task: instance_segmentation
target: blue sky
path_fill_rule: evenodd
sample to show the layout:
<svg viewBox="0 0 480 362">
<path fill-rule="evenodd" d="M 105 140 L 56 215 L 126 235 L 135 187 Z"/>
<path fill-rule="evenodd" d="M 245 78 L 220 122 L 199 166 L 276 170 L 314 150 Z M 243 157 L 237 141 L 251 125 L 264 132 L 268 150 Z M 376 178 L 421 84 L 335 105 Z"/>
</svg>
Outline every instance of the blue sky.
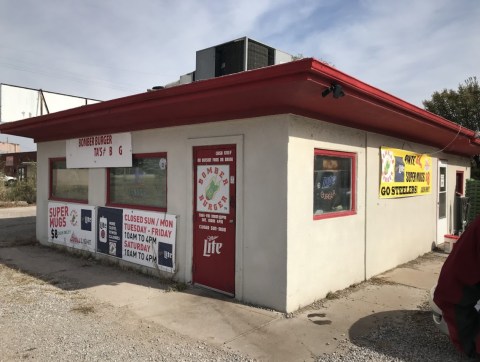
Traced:
<svg viewBox="0 0 480 362">
<path fill-rule="evenodd" d="M 214 0 L 81 0 L 0 0 L 0 83 L 10 84 L 97 99 L 106 100 L 143 92 L 155 85 L 161 85 L 177 80 L 179 76 L 195 69 L 195 51 L 241 37 L 247 36 L 291 54 L 317 58 L 331 63 L 339 70 L 418 106 L 436 90 L 454 88 L 470 76 L 480 76 L 480 0 L 342 0 L 256 0 L 252 1 Z"/>
</svg>

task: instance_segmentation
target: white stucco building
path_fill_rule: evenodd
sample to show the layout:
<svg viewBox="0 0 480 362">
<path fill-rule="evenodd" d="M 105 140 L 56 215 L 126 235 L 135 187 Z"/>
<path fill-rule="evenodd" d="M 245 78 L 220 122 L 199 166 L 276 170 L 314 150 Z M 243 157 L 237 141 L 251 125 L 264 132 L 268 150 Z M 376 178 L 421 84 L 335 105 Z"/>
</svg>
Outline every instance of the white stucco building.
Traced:
<svg viewBox="0 0 480 362">
<path fill-rule="evenodd" d="M 290 312 L 324 297 L 328 293 L 362 281 L 431 250 L 432 246 L 443 242 L 444 235 L 452 232 L 454 194 L 463 192 L 465 181 L 470 175 L 470 156 L 480 153 L 480 144 L 473 132 L 383 92 L 314 59 L 292 62 L 141 94 L 2 125 L 0 132 L 34 138 L 38 147 L 37 239 L 45 245 L 54 243 L 87 250 L 100 258 L 109 258 L 140 267 L 183 282 L 204 286 L 233 296 L 238 300 Z"/>
</svg>

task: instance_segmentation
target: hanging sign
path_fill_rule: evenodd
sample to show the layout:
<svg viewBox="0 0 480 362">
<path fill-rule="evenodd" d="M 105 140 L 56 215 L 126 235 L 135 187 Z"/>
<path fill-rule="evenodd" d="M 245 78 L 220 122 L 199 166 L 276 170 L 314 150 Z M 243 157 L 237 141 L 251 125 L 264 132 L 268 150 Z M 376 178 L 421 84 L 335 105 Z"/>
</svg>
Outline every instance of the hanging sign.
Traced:
<svg viewBox="0 0 480 362">
<path fill-rule="evenodd" d="M 50 202 L 48 205 L 48 241 L 51 242 L 78 249 L 86 250 L 91 252 L 95 252 L 95 228 L 96 224 L 95 211 L 95 207 L 85 205 L 66 203 Z"/>
<path fill-rule="evenodd" d="M 381 147 L 381 172 L 379 198 L 398 198 L 402 197 L 423 195 L 431 193 L 431 168 L 432 162 L 431 157 L 425 154 L 419 154 L 403 150 L 385 147 Z"/>
<path fill-rule="evenodd" d="M 66 158 L 67 168 L 92 168 L 115 167 L 132 167 L 132 158 L 131 133 L 119 133 L 117 134 L 107 134 L 70 139 L 66 141 Z"/>
<path fill-rule="evenodd" d="M 98 228 L 97 251 L 106 254 L 117 257 L 129 262 L 174 273 L 175 263 L 176 216 L 164 213 L 151 212 L 129 209 L 122 209 L 98 207 Z"/>
</svg>

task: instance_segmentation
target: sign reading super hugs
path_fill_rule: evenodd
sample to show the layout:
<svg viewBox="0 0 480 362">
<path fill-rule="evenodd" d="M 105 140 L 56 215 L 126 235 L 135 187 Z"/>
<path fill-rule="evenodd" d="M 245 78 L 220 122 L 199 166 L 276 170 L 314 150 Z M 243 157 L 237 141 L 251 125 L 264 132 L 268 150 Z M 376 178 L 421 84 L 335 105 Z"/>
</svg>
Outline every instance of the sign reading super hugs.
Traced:
<svg viewBox="0 0 480 362">
<path fill-rule="evenodd" d="M 95 242 L 95 233 L 96 227 L 95 208 L 87 205 L 72 204 L 53 202 L 48 203 L 48 238 L 49 242 L 87 251 L 94 252 L 96 247 Z"/>
</svg>

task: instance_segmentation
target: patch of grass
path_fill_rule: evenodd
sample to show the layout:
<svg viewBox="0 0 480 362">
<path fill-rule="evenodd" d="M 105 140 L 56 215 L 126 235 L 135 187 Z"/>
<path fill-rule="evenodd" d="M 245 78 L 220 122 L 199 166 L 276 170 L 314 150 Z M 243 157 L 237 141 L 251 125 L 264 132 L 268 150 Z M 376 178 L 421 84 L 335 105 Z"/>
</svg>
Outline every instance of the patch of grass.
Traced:
<svg viewBox="0 0 480 362">
<path fill-rule="evenodd" d="M 339 297 L 338 293 L 330 292 L 328 292 L 326 296 L 326 299 L 331 300 L 338 299 Z"/>
<path fill-rule="evenodd" d="M 71 309 L 72 312 L 80 313 L 86 315 L 90 314 L 95 312 L 95 308 L 93 306 L 89 305 L 80 305 L 82 306 L 78 306 Z"/>
<path fill-rule="evenodd" d="M 0 191 L 0 200 L 8 202 L 18 202 L 23 201 L 29 204 L 34 204 L 36 201 L 36 184 L 35 180 L 30 179 L 30 180 L 18 182 L 15 185 L 7 187 L 3 187 Z"/>
<path fill-rule="evenodd" d="M 183 291 L 187 289 L 187 285 L 186 283 L 176 282 L 171 284 L 167 287 L 166 292 L 179 292 Z"/>
<path fill-rule="evenodd" d="M 373 277 L 367 281 L 369 283 L 373 285 L 398 285 L 398 283 L 391 281 L 378 277 Z"/>
<path fill-rule="evenodd" d="M 16 269 L 5 265 L 0 265 L 0 272 L 8 277 L 7 278 L 7 279 L 13 282 L 17 285 L 26 285 L 31 284 L 35 282 L 39 283 L 39 280 L 34 278 L 31 276 L 22 272 L 20 269 Z"/>
</svg>

